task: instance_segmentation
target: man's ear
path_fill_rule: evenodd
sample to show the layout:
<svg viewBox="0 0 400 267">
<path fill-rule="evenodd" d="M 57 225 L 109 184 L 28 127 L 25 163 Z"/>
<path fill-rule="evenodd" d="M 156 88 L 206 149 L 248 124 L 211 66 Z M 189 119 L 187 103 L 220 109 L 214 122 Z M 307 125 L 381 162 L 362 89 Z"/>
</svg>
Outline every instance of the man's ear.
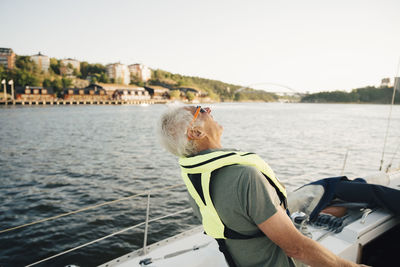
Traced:
<svg viewBox="0 0 400 267">
<path fill-rule="evenodd" d="M 207 135 L 202 131 L 203 130 L 197 127 L 193 127 L 193 128 L 188 129 L 187 136 L 188 134 L 189 139 L 194 140 L 198 140 L 203 138 Z"/>
</svg>

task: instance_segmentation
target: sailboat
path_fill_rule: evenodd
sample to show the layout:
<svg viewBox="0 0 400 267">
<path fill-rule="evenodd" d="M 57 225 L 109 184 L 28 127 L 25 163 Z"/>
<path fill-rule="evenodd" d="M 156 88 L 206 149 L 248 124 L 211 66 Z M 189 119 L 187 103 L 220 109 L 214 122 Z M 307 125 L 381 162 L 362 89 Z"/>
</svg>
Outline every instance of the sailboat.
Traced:
<svg viewBox="0 0 400 267">
<path fill-rule="evenodd" d="M 393 266 L 393 262 L 397 261 L 397 244 L 400 237 L 400 218 L 381 208 L 370 209 L 353 205 L 346 216 L 338 223 L 332 218 L 316 223 L 310 223 L 306 220 L 301 221 L 301 229 L 307 228 L 306 235 L 319 243 L 340 257 L 355 262 L 375 266 Z M 204 234 L 204 229 L 200 226 L 147 246 L 148 223 L 188 211 L 188 209 L 149 220 L 149 206 L 150 192 L 148 192 L 147 212 L 145 222 L 123 229 L 117 232 L 60 253 L 29 265 L 33 266 L 46 261 L 92 244 L 107 238 L 144 225 L 145 229 L 143 247 L 139 249 L 100 265 L 102 267 L 121 266 L 156 266 L 160 267 L 185 266 L 209 266 L 224 267 L 228 266 L 223 255 L 219 250 L 218 245 L 214 239 Z M 400 189 L 400 169 L 382 172 L 370 176 L 370 182 L 383 184 L 394 189 Z M 381 170 L 385 148 L 386 137 L 382 155 Z M 134 197 L 145 194 L 139 194 L 128 198 Z M 296 224 L 296 217 L 292 218 Z M 173 185 L 175 187 L 184 185 Z"/>
<path fill-rule="evenodd" d="M 400 219 L 389 212 L 380 208 L 371 209 L 355 205 L 351 206 L 351 202 L 346 216 L 341 219 L 330 216 L 313 223 L 306 220 L 300 221 L 300 228 L 305 229 L 306 235 L 319 243 L 340 257 L 357 263 L 361 263 L 373 266 L 394 266 L 397 261 L 397 244 L 400 237 Z M 145 241 L 143 248 L 132 252 L 99 266 L 104 267 L 117 266 L 121 267 L 136 266 L 155 266 L 159 267 L 186 266 L 198 267 L 205 266 L 228 267 L 224 256 L 219 250 L 217 242 L 212 238 L 204 234 L 203 228 L 201 226 L 148 246 Z M 400 170 L 381 172 L 395 94 L 398 81 L 396 81 L 393 92 L 381 163 L 380 172 L 369 176 L 367 180 L 371 183 L 382 184 L 395 189 L 400 189 Z M 292 217 L 292 218 L 296 225 L 296 217 Z M 388 168 L 392 167 L 390 162 Z"/>
<path fill-rule="evenodd" d="M 333 222 L 307 224 L 307 230 L 309 236 L 340 257 L 355 262 L 375 266 L 387 266 L 396 261 L 397 257 L 396 249 L 399 248 L 396 244 L 400 237 L 400 218 L 380 208 L 373 209 L 361 208 L 354 206 L 348 213 L 340 226 L 336 227 Z M 142 248 L 100 265 L 102 267 L 155 266 L 159 267 L 188 266 L 196 267 L 205 266 L 228 267 L 223 254 L 219 250 L 217 242 L 211 237 L 205 235 L 202 227 L 200 226 L 172 237 Z M 400 189 L 400 170 L 387 173 L 382 172 L 369 176 L 376 182 L 388 182 L 387 186 L 396 189 Z"/>
</svg>

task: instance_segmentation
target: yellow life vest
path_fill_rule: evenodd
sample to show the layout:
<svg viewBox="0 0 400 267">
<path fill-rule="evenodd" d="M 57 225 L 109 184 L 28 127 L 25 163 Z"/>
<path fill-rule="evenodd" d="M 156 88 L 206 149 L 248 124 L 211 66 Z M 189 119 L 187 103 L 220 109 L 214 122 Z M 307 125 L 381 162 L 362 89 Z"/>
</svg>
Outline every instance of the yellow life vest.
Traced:
<svg viewBox="0 0 400 267">
<path fill-rule="evenodd" d="M 202 216 L 202 223 L 206 234 L 218 239 L 232 238 L 226 234 L 226 227 L 218 215 L 211 198 L 209 189 L 211 174 L 213 171 L 226 166 L 238 164 L 252 166 L 258 169 L 265 176 L 268 181 L 275 189 L 279 197 L 285 208 L 287 207 L 286 197 L 287 198 L 285 187 L 281 184 L 268 164 L 257 155 L 253 153 L 248 153 L 236 151 L 217 151 L 209 153 L 186 158 L 180 158 L 179 161 L 182 177 L 190 194 L 198 205 Z"/>
</svg>

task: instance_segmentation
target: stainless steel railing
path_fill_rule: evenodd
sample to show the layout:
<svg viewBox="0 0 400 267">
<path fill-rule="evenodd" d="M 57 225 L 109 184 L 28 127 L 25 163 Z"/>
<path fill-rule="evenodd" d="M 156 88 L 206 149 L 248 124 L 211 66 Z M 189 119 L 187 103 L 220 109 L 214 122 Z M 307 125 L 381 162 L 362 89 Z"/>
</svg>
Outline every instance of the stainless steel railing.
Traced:
<svg viewBox="0 0 400 267">
<path fill-rule="evenodd" d="M 155 218 L 151 219 L 149 218 L 150 208 L 150 200 L 152 194 L 161 192 L 184 186 L 184 184 L 178 184 L 176 185 L 163 187 L 158 189 L 147 191 L 137 194 L 119 199 L 114 200 L 87 207 L 77 210 L 42 219 L 21 225 L 1 230 L 0 229 L 0 234 L 23 228 L 37 224 L 52 220 L 93 209 L 104 206 L 127 200 L 136 198 L 140 196 L 147 196 L 146 211 L 146 216 L 145 221 L 135 225 L 131 226 L 110 234 L 97 239 L 59 253 L 48 257 L 25 266 L 28 267 L 33 266 L 47 261 L 79 249 L 101 241 L 113 236 L 117 235 L 144 225 L 145 226 L 144 233 L 142 253 L 147 255 L 147 243 L 148 229 L 149 223 L 157 221 L 183 213 L 188 212 L 192 209 L 190 208 L 184 209 L 179 211 Z"/>
</svg>

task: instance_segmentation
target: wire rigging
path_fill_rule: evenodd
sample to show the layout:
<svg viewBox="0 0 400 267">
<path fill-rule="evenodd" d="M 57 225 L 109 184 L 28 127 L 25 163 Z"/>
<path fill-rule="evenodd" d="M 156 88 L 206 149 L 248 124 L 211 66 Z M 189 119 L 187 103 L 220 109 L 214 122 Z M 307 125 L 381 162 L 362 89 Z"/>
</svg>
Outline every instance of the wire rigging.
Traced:
<svg viewBox="0 0 400 267">
<path fill-rule="evenodd" d="M 400 152 L 400 136 L 399 138 L 399 142 L 395 151 L 393 154 L 393 155 L 390 162 L 387 167 L 386 172 L 388 172 L 392 166 L 394 160 L 398 152 L 399 150 Z"/>
<path fill-rule="evenodd" d="M 73 251 L 87 246 L 98 242 L 108 238 L 136 228 L 145 224 L 145 222 L 144 222 L 128 227 L 108 235 L 97 239 L 86 243 L 81 245 L 62 252 L 33 263 L 25 266 L 26 267 L 30 267 L 57 257 L 68 253 Z M 174 213 L 152 219 L 148 221 L 149 223 L 155 221 L 161 220 L 162 219 L 180 214 L 191 210 L 191 208 L 188 208 Z"/>
<path fill-rule="evenodd" d="M 42 219 L 28 223 L 14 227 L 13 227 L 6 229 L 0 230 L 0 234 L 11 231 L 23 228 L 29 226 L 48 221 L 74 214 L 89 210 L 103 206 L 108 205 L 126 200 L 131 199 L 133 199 L 137 197 L 146 195 L 150 193 L 159 192 L 178 187 L 183 186 L 183 184 L 177 184 L 179 185 L 174 185 L 151 191 L 147 191 L 137 194 L 119 199 L 114 200 L 87 207 L 77 210 L 65 213 L 50 217 Z"/>
<path fill-rule="evenodd" d="M 382 154 L 380 166 L 379 170 L 381 171 L 383 165 L 385 152 L 388 134 L 390 126 L 392 110 L 394 104 L 395 94 L 398 86 L 400 82 L 399 74 L 400 66 L 400 58 L 399 61 L 397 70 L 397 74 L 395 77 L 393 89 L 392 99 L 390 107 L 386 132 L 384 140 L 384 144 Z"/>
</svg>

